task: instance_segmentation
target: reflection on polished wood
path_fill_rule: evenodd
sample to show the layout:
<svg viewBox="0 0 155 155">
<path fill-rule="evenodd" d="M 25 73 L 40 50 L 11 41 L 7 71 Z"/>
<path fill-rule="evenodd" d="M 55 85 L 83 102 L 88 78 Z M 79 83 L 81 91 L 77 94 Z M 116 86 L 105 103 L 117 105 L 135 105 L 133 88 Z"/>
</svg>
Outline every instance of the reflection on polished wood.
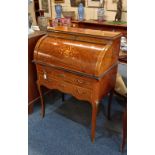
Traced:
<svg viewBox="0 0 155 155">
<path fill-rule="evenodd" d="M 93 143 L 95 136 L 96 121 L 96 117 L 99 103 L 104 96 L 114 89 L 116 77 L 117 69 L 117 64 L 119 52 L 121 34 L 118 32 L 110 32 L 93 30 L 83 29 L 77 28 L 57 27 L 55 28 L 50 28 L 48 34 L 40 39 L 37 44 L 34 51 L 34 61 L 36 65 L 38 78 L 37 82 L 39 91 L 42 97 L 42 94 L 40 87 L 44 86 L 50 89 L 56 89 L 61 91 L 61 92 L 70 94 L 80 100 L 84 100 L 89 102 L 92 106 L 92 119 L 91 138 Z M 45 108 L 44 103 L 42 98 L 42 116 L 44 116 Z"/>
</svg>

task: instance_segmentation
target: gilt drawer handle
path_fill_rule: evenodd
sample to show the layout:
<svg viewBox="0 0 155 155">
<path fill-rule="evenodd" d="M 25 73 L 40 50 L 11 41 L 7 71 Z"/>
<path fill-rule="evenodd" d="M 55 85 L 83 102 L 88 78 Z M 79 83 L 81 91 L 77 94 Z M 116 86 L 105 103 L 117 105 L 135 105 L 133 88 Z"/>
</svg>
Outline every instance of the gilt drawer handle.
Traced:
<svg viewBox="0 0 155 155">
<path fill-rule="evenodd" d="M 43 77 L 46 81 L 47 79 L 47 74 L 48 73 L 44 72 Z"/>
</svg>

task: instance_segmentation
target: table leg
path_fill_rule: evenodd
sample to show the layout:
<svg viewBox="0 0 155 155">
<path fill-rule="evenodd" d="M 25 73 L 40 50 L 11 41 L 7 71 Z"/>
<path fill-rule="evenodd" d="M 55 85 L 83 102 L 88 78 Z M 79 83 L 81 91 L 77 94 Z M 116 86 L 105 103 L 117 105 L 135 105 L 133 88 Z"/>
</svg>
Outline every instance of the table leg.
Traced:
<svg viewBox="0 0 155 155">
<path fill-rule="evenodd" d="M 111 109 L 112 99 L 114 91 L 115 90 L 111 90 L 110 92 L 108 104 L 107 115 L 108 120 L 110 120 L 111 113 Z"/>
<path fill-rule="evenodd" d="M 37 82 L 39 92 L 41 101 L 41 113 L 42 119 L 44 117 L 45 113 L 45 105 L 43 100 L 43 96 L 41 88 L 41 85 Z"/>
<path fill-rule="evenodd" d="M 121 148 L 121 152 L 123 152 L 125 145 L 127 137 L 127 108 L 126 108 L 123 114 L 123 127 L 122 134 L 123 134 Z"/>
<path fill-rule="evenodd" d="M 91 133 L 91 137 L 93 144 L 94 142 L 95 137 L 96 123 L 96 119 L 98 108 L 98 102 L 93 102 L 92 105 L 92 122 Z"/>
</svg>

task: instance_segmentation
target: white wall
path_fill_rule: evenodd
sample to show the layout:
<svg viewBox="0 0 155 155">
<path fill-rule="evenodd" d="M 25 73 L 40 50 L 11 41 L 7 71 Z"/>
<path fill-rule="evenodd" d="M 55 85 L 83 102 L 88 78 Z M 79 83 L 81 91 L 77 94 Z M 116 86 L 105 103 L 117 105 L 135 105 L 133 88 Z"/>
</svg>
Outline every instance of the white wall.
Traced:
<svg viewBox="0 0 155 155">
<path fill-rule="evenodd" d="M 28 4 L 28 12 L 31 13 L 31 16 L 33 20 L 32 23 L 32 25 L 36 25 L 36 21 L 34 9 L 34 1 L 32 1 L 32 2 Z"/>
<path fill-rule="evenodd" d="M 97 19 L 97 8 L 88 8 L 87 5 L 87 0 L 85 0 L 86 4 L 84 10 L 85 8 L 85 19 Z M 71 7 L 70 0 L 64 0 L 64 3 L 60 3 L 62 6 L 64 11 L 75 11 L 76 15 L 75 19 L 76 18 L 77 20 L 77 14 L 78 16 L 77 11 L 77 7 Z M 108 20 L 114 20 L 116 12 L 106 11 L 105 12 L 105 19 Z M 55 18 L 56 17 L 55 12 L 55 5 L 54 0 L 51 0 L 52 16 L 52 18 Z M 122 19 L 123 21 L 127 21 L 127 14 L 128 13 L 124 12 L 122 14 Z"/>
</svg>

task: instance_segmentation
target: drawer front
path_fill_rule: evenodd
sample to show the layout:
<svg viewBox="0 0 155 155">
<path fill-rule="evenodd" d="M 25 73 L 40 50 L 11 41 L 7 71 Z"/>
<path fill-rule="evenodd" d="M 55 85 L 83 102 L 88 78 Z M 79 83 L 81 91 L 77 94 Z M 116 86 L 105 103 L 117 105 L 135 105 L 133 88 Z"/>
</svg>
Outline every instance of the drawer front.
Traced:
<svg viewBox="0 0 155 155">
<path fill-rule="evenodd" d="M 43 77 L 48 79 L 49 78 L 54 79 L 58 81 L 61 81 L 69 83 L 75 85 L 85 88 L 92 89 L 93 87 L 93 83 L 96 82 L 92 79 L 88 79 L 90 78 L 80 76 L 70 73 L 60 70 L 55 69 L 48 67 L 44 67 L 39 65 L 37 68 L 38 68 L 39 75 L 40 73 Z"/>
<path fill-rule="evenodd" d="M 51 77 L 47 77 L 41 73 L 39 73 L 38 78 L 39 78 L 39 82 L 47 87 L 47 88 L 52 89 L 57 89 L 61 91 L 62 92 L 70 94 L 74 96 L 79 99 L 84 100 L 91 101 L 91 99 L 92 91 L 90 89 L 79 87 L 81 86 L 74 85 L 70 83 L 60 80 L 57 80 Z"/>
</svg>

